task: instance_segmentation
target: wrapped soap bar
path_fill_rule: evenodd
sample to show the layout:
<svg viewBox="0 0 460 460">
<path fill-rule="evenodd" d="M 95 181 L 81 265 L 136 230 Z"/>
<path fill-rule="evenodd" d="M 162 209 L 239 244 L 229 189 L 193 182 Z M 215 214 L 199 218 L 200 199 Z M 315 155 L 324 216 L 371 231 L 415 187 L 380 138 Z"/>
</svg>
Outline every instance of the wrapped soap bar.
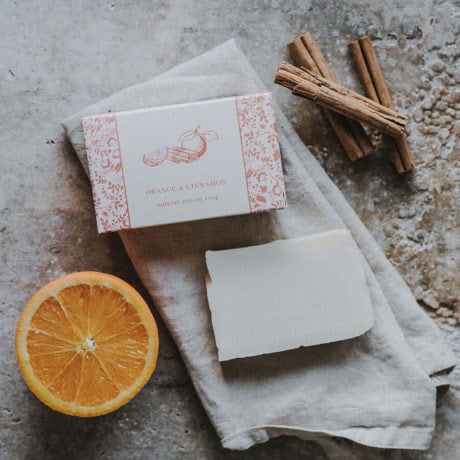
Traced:
<svg viewBox="0 0 460 460">
<path fill-rule="evenodd" d="M 282 351 L 307 346 L 347 339 L 364 334 L 373 324 L 373 309 L 367 284 L 362 257 L 348 230 L 334 230 L 320 234 L 278 241 L 267 244 L 244 248 L 206 252 L 206 260 L 209 274 L 207 292 L 213 327 L 220 361 Z"/>
<path fill-rule="evenodd" d="M 99 233 L 111 231 L 284 208 L 286 203 L 280 151 L 270 92 L 125 112 L 111 113 L 86 117 L 82 120 Z"/>
</svg>

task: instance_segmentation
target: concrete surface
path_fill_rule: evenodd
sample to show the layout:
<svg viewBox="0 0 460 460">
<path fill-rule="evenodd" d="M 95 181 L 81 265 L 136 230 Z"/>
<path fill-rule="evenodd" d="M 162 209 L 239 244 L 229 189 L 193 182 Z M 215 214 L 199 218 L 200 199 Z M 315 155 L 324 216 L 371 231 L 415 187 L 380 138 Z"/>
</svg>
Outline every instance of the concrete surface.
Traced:
<svg viewBox="0 0 460 460">
<path fill-rule="evenodd" d="M 459 3 L 455 0 L 382 0 L 212 1 L 90 1 L 66 2 L 47 0 L 17 2 L 2 0 L 0 4 L 0 146 L 1 157 L 0 196 L 0 298 L 2 349 L 0 357 L 0 457 L 6 459 L 80 458 L 235 459 L 321 459 L 323 454 L 318 446 L 292 438 L 280 438 L 241 453 L 221 450 L 216 435 L 198 401 L 177 352 L 165 329 L 161 326 L 161 352 L 157 372 L 138 397 L 118 412 L 98 419 L 81 420 L 62 416 L 46 408 L 27 390 L 14 360 L 13 334 L 20 311 L 34 290 L 63 273 L 89 269 L 115 273 L 144 292 L 116 235 L 97 236 L 89 185 L 60 128 L 59 121 L 81 108 L 121 88 L 149 78 L 232 37 L 237 37 L 252 63 L 300 133 L 406 279 L 423 308 L 430 312 L 460 356 L 455 258 L 455 225 L 459 219 L 455 197 L 455 183 L 459 160 L 460 106 L 458 51 Z M 362 163 L 350 165 L 316 107 L 271 84 L 275 68 L 285 55 L 285 43 L 297 34 L 307 30 L 313 32 L 341 83 L 360 90 L 346 47 L 348 41 L 368 32 L 373 37 L 397 106 L 410 116 L 410 138 L 417 164 L 417 171 L 407 177 L 396 177 L 382 149 Z M 385 452 L 385 459 L 460 459 L 460 369 L 452 375 L 453 386 L 439 403 L 437 431 L 429 452 Z"/>
</svg>

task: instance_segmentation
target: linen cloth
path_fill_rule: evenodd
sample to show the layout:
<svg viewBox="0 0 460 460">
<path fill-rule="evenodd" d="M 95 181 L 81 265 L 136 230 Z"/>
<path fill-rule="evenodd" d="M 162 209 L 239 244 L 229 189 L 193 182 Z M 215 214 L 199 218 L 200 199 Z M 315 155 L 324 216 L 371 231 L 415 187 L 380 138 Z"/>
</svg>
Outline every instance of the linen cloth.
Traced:
<svg viewBox="0 0 460 460">
<path fill-rule="evenodd" d="M 436 326 L 417 304 L 406 285 L 342 195 L 297 135 L 282 113 L 275 106 L 286 182 L 288 206 L 285 210 L 146 228 L 119 232 L 126 250 L 178 347 L 199 397 L 224 446 L 230 449 L 244 449 L 273 437 L 286 434 L 319 441 L 332 457 L 338 454 L 331 447 L 335 442 L 326 436 L 336 436 L 374 447 L 424 449 L 429 445 L 435 422 L 436 386 L 446 384 L 446 377 L 455 360 Z M 375 316 L 375 325 L 369 332 L 355 339 L 261 356 L 219 363 L 207 304 L 205 281 L 205 251 L 240 247 L 317 233 L 340 228 L 348 228 L 365 259 L 368 280 Z M 83 165 L 87 169 L 81 118 L 91 114 L 142 108 L 267 91 L 234 41 L 231 40 L 149 81 L 127 88 L 65 120 L 63 126 Z"/>
</svg>

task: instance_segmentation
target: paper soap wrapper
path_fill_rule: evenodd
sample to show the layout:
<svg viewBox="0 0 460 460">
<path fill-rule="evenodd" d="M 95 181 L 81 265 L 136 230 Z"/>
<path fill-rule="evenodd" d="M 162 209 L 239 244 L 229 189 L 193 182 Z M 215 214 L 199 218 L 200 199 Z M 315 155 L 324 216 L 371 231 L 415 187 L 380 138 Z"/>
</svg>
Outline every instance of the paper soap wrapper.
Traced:
<svg viewBox="0 0 460 460">
<path fill-rule="evenodd" d="M 262 93 L 132 111 L 89 116 L 82 120 L 98 228 L 99 233 L 126 229 L 278 209 L 286 207 L 285 190 L 277 131 L 270 93 Z"/>
<path fill-rule="evenodd" d="M 371 328 L 374 321 L 372 304 L 366 280 L 364 261 L 348 230 L 334 230 L 311 236 L 277 241 L 267 244 L 243 248 L 206 252 L 206 260 L 209 274 L 207 292 L 214 333 L 220 361 L 253 356 L 348 339 L 361 335 Z"/>
</svg>

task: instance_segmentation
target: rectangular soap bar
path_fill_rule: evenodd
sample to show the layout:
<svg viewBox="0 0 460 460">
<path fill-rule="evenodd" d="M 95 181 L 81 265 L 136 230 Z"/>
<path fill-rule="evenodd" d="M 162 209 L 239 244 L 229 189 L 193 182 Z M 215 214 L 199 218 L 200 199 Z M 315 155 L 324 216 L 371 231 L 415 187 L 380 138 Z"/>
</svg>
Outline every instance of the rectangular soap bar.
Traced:
<svg viewBox="0 0 460 460">
<path fill-rule="evenodd" d="M 126 229 L 277 209 L 286 207 L 282 166 L 276 125 L 269 92 L 132 111 L 89 116 L 82 120 L 98 229 L 101 233 Z"/>
<path fill-rule="evenodd" d="M 373 311 L 362 258 L 348 230 L 334 230 L 316 235 L 279 241 L 257 246 L 236 249 L 205 252 L 209 276 L 207 284 L 207 293 L 219 360 L 223 361 L 347 339 L 361 335 L 373 326 Z"/>
</svg>

